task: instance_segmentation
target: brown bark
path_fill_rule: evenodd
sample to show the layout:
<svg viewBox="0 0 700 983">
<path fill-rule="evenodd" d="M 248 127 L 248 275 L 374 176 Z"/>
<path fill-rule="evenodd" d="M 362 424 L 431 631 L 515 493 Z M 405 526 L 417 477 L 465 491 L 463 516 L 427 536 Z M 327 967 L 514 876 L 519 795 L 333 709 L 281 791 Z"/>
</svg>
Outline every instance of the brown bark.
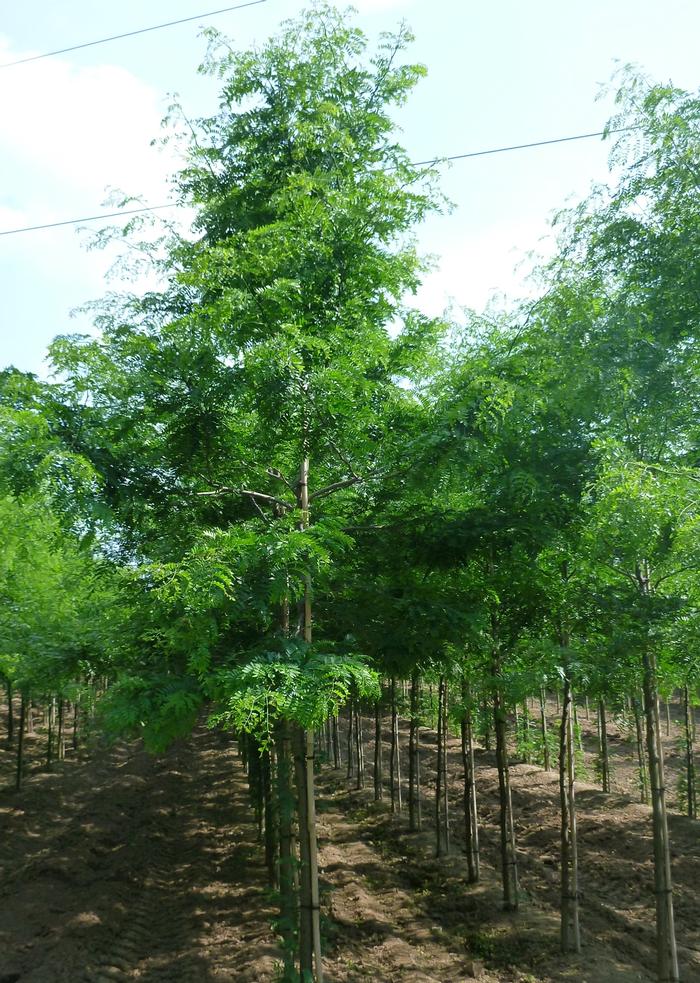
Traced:
<svg viewBox="0 0 700 983">
<path fill-rule="evenodd" d="M 285 977 L 290 980 L 293 978 L 296 927 L 298 918 L 296 863 L 296 847 L 293 830 L 294 808 L 294 799 L 291 786 L 291 752 L 289 735 L 286 724 L 281 724 L 276 739 L 276 773 L 277 799 L 279 814 L 279 860 L 280 930 L 284 957 Z"/>
<path fill-rule="evenodd" d="M 314 970 L 316 983 L 323 983 L 320 922 L 320 897 L 318 865 L 314 777 L 314 736 L 311 730 L 304 731 L 299 728 L 297 735 L 297 751 L 295 755 L 299 816 L 299 832 L 301 869 L 306 872 L 300 884 L 300 968 L 302 977 L 306 974 L 312 978 Z M 309 524 L 309 458 L 304 456 L 301 466 L 298 485 L 298 506 L 300 510 L 300 529 L 305 530 Z M 309 645 L 312 641 L 312 618 L 311 579 L 308 573 L 305 578 L 302 627 L 304 641 Z"/>
<path fill-rule="evenodd" d="M 409 786 L 408 795 L 409 817 L 409 830 L 414 832 L 420 829 L 420 794 L 419 771 L 418 742 L 418 727 L 419 723 L 418 710 L 418 703 L 419 681 L 418 675 L 414 673 L 411 680 L 410 701 L 409 756 Z"/>
<path fill-rule="evenodd" d="M 540 726 L 542 745 L 544 770 L 550 771 L 550 757 L 547 732 L 547 722 L 546 711 L 545 690 L 543 686 L 540 690 L 539 704 L 540 708 Z"/>
<path fill-rule="evenodd" d="M 664 770 L 660 736 L 660 723 L 655 660 L 648 650 L 643 653 L 644 681 L 644 694 L 647 749 L 651 792 L 654 859 L 654 879 L 656 906 L 657 970 L 659 983 L 678 983 L 679 977 L 674 917 L 670 851 L 665 795 Z"/>
<path fill-rule="evenodd" d="M 601 784 L 602 790 L 608 794 L 611 790 L 609 754 L 607 732 L 606 711 L 605 704 L 603 700 L 599 698 L 598 705 L 598 727 L 599 749 L 599 765 Z"/>
<path fill-rule="evenodd" d="M 575 763 L 574 730 L 571 687 L 567 676 L 564 682 L 563 704 L 561 717 L 559 747 L 559 776 L 561 819 L 561 845 L 560 849 L 561 869 L 561 912 L 560 935 L 561 951 L 565 953 L 581 951 L 579 915 L 578 859 L 575 795 Z"/>
<path fill-rule="evenodd" d="M 26 714 L 27 700 L 25 694 L 21 692 L 20 713 L 18 732 L 17 751 L 15 781 L 15 790 L 19 792 L 22 786 L 24 765 L 25 720 Z"/>
<path fill-rule="evenodd" d="M 464 774 L 464 789 L 463 793 L 465 840 L 465 850 L 467 858 L 468 876 L 468 883 L 477 883 L 480 878 L 479 836 L 475 778 L 473 743 L 473 732 L 471 706 L 471 697 L 467 681 L 463 678 L 462 689 L 463 713 L 461 723 L 461 745 Z"/>
<path fill-rule="evenodd" d="M 639 699 L 635 696 L 631 696 L 631 703 L 635 725 L 635 737 L 638 765 L 638 769 L 640 800 L 643 804 L 648 804 L 649 798 L 649 784 L 644 745 L 644 741 L 642 717 L 642 713 Z"/>
<path fill-rule="evenodd" d="M 507 716 L 500 688 L 500 668 L 495 654 L 492 669 L 494 685 L 493 713 L 499 789 L 499 808 L 501 868 L 503 892 L 503 905 L 505 910 L 514 911 L 518 909 L 518 878 L 517 861 L 507 745 Z"/>
<path fill-rule="evenodd" d="M 687 814 L 690 818 L 698 819 L 696 776 L 694 756 L 694 748 L 695 728 L 694 713 L 690 697 L 689 687 L 686 683 L 684 687 L 684 718 L 685 738 L 686 772 Z"/>
</svg>

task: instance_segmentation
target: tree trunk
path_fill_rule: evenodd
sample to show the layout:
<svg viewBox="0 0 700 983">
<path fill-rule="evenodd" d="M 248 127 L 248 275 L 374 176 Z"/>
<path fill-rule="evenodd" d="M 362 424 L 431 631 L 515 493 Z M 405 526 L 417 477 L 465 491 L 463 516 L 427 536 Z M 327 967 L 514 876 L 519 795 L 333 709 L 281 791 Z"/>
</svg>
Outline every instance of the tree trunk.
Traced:
<svg viewBox="0 0 700 983">
<path fill-rule="evenodd" d="M 491 719 L 491 710 L 488 701 L 485 697 L 481 706 L 481 719 L 483 726 L 483 731 L 482 735 L 484 750 L 488 752 L 491 750 L 491 729 L 490 725 Z"/>
<path fill-rule="evenodd" d="M 687 815 L 693 819 L 697 819 L 697 802 L 696 775 L 694 757 L 694 742 L 695 732 L 693 707 L 690 698 L 689 687 L 686 682 L 684 689 L 684 714 L 685 736 L 686 771 L 687 811 Z"/>
<path fill-rule="evenodd" d="M 436 749 L 437 761 L 435 795 L 435 812 L 436 856 L 441 857 L 449 852 L 449 829 L 447 775 L 446 770 L 446 746 L 447 742 L 446 725 L 446 716 L 447 685 L 445 678 L 441 676 L 438 683 L 437 745 Z"/>
<path fill-rule="evenodd" d="M 527 700 L 524 699 L 521 713 L 522 721 L 523 739 L 525 754 L 525 761 L 528 765 L 532 763 L 531 723 Z"/>
<path fill-rule="evenodd" d="M 285 979 L 291 981 L 294 977 L 294 962 L 296 930 L 298 916 L 296 863 L 296 848 L 293 831 L 294 811 L 294 799 L 291 786 L 291 759 L 290 740 L 286 724 L 282 724 L 276 737 L 277 765 L 276 771 L 277 799 L 279 818 L 279 876 L 280 920 L 279 929 L 282 939 Z"/>
<path fill-rule="evenodd" d="M 559 775 L 561 818 L 561 921 L 560 933 L 561 949 L 564 953 L 581 952 L 579 917 L 578 860 L 575 796 L 575 765 L 574 730 L 570 681 L 566 676 L 564 683 L 563 704 L 560 729 L 559 752 Z"/>
<path fill-rule="evenodd" d="M 635 724 L 635 736 L 638 766 L 639 789 L 640 793 L 640 801 L 644 804 L 648 804 L 649 800 L 649 790 L 648 773 L 645 755 L 642 717 L 642 713 L 639 699 L 634 694 L 631 698 L 631 703 Z"/>
<path fill-rule="evenodd" d="M 391 800 L 391 813 L 401 812 L 402 806 L 400 764 L 399 731 L 396 695 L 396 677 L 391 677 L 391 745 L 390 768 Z"/>
<path fill-rule="evenodd" d="M 463 713 L 461 723 L 461 741 L 462 759 L 464 771 L 464 790 L 463 794 L 465 834 L 465 849 L 467 858 L 468 878 L 468 883 L 478 883 L 480 876 L 480 863 L 478 833 L 478 821 L 474 765 L 473 740 L 473 730 L 469 686 L 466 679 L 462 679 L 462 688 Z"/>
<path fill-rule="evenodd" d="M 654 877 L 656 904 L 657 970 L 659 983 L 678 983 L 679 977 L 673 905 L 670 847 L 665 797 L 663 756 L 661 748 L 659 704 L 657 688 L 655 659 L 648 650 L 643 653 L 644 686 L 647 750 L 651 791 L 654 857 Z"/>
<path fill-rule="evenodd" d="M 599 698 L 598 705 L 598 725 L 599 747 L 599 766 L 602 790 L 607 793 L 611 792 L 609 754 L 608 745 L 606 715 L 606 708 L 603 700 Z"/>
<path fill-rule="evenodd" d="M 504 909 L 510 911 L 518 910 L 518 877 L 517 862 L 507 746 L 507 716 L 500 689 L 500 669 L 495 656 L 492 671 L 495 686 L 493 703 L 497 766 L 498 772 L 500 816 L 500 844 Z"/>
<path fill-rule="evenodd" d="M 80 703 L 80 699 L 78 695 L 73 705 L 73 717 L 72 740 L 72 747 L 74 752 L 78 752 L 79 742 L 79 725 Z"/>
<path fill-rule="evenodd" d="M 383 758 L 382 735 L 382 713 L 381 698 L 375 702 L 375 730 L 374 753 L 374 801 L 380 801 L 383 799 Z"/>
<path fill-rule="evenodd" d="M 296 726 L 294 732 L 294 759 L 299 836 L 299 928 L 298 941 L 300 972 L 303 979 L 305 974 L 312 979 L 313 971 L 313 901 L 310 847 L 310 818 L 308 814 L 308 794 L 306 786 L 306 731 Z"/>
<path fill-rule="evenodd" d="M 272 763 L 270 751 L 266 749 L 261 752 L 261 779 L 264 807 L 264 830 L 265 860 L 268 877 L 268 883 L 271 888 L 278 887 L 278 860 L 277 853 L 279 838 L 277 818 L 277 810 L 273 799 L 272 788 Z"/>
<path fill-rule="evenodd" d="M 58 760 L 64 760 L 65 756 L 65 739 L 64 716 L 65 703 L 63 697 L 59 697 L 57 705 L 57 754 Z"/>
<path fill-rule="evenodd" d="M 14 692 L 11 680 L 7 679 L 5 684 L 6 688 L 8 705 L 7 708 L 7 743 L 11 745 L 14 739 L 14 724 L 13 701 Z"/>
<path fill-rule="evenodd" d="M 447 750 L 449 735 L 449 720 L 448 716 L 449 696 L 449 685 L 447 679 L 443 677 L 443 686 L 442 709 L 443 716 L 442 733 L 442 763 L 443 785 L 443 820 L 444 826 L 443 833 L 445 853 L 449 853 L 450 847 L 449 806 L 449 793 L 447 759 Z"/>
<path fill-rule="evenodd" d="M 417 674 L 413 673 L 411 681 L 410 698 L 409 760 L 409 789 L 408 793 L 409 817 L 409 830 L 414 832 L 420 829 L 420 793 L 418 747 L 418 739 L 419 711 L 418 707 L 419 679 Z"/>
<path fill-rule="evenodd" d="M 354 776 L 354 763 L 355 759 L 353 746 L 355 714 L 354 713 L 354 693 L 351 688 L 347 712 L 347 733 L 346 737 L 347 741 L 346 746 L 347 758 L 346 777 L 348 781 Z"/>
<path fill-rule="evenodd" d="M 312 979 L 315 966 L 315 983 L 323 983 L 323 970 L 321 950 L 320 907 L 314 777 L 314 731 L 297 728 L 297 751 L 295 755 L 298 799 L 300 852 L 301 869 L 304 875 L 300 882 L 300 967 L 302 979 L 305 973 Z M 301 514 L 300 527 L 303 531 L 309 524 L 309 492 L 308 488 L 309 460 L 305 455 L 301 465 L 298 486 L 298 504 Z M 308 573 L 305 578 L 303 605 L 303 639 L 309 646 L 312 641 L 312 618 L 311 579 Z"/>
<path fill-rule="evenodd" d="M 356 693 L 355 704 L 355 723 L 354 721 L 355 735 L 356 769 L 356 789 L 359 790 L 364 787 L 364 751 L 362 727 L 362 718 L 358 699 Z"/>
<path fill-rule="evenodd" d="M 542 744 L 542 748 L 544 769 L 549 771 L 551 766 L 548 741 L 547 726 L 545 691 L 544 686 L 540 690 L 540 725 Z"/>
<path fill-rule="evenodd" d="M 334 714 L 331 720 L 331 729 L 333 753 L 334 768 L 340 769 L 342 765 L 341 747 L 340 742 L 338 715 Z"/>
<path fill-rule="evenodd" d="M 22 785 L 23 778 L 24 760 L 25 720 L 26 713 L 27 701 L 24 692 L 21 692 L 20 713 L 18 733 L 16 767 L 15 786 L 15 790 L 20 792 Z"/>
<path fill-rule="evenodd" d="M 55 706 L 55 699 L 51 698 L 48 708 L 47 747 L 46 758 L 46 765 L 47 769 L 51 769 L 54 757 L 54 748 L 53 750 L 54 736 Z"/>
</svg>

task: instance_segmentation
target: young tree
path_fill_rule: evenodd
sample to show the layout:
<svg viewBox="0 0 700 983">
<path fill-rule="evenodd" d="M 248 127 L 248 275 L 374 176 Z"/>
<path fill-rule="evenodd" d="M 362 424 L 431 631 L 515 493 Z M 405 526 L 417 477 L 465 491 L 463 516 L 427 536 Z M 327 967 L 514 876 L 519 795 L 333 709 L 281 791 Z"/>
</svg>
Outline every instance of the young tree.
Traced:
<svg viewBox="0 0 700 983">
<path fill-rule="evenodd" d="M 387 328 L 402 317 L 402 297 L 416 287 L 422 267 L 409 232 L 437 202 L 431 171 L 413 167 L 396 141 L 390 110 L 405 100 L 424 70 L 401 62 L 409 31 L 383 36 L 376 52 L 368 59 L 364 35 L 329 5 L 319 2 L 259 50 L 233 52 L 214 31 L 204 70 L 222 79 L 222 100 L 217 114 L 192 124 L 187 164 L 174 181 L 180 202 L 196 207 L 195 239 L 167 234 L 153 263 L 168 284 L 162 292 L 106 302 L 99 311 L 100 339 L 67 339 L 54 344 L 54 361 L 77 395 L 89 394 L 80 446 L 100 468 L 134 550 L 176 562 L 208 526 L 250 529 L 266 543 L 275 578 L 274 605 L 296 607 L 296 631 L 311 661 L 325 631 L 312 637 L 314 552 L 323 551 L 329 565 L 349 541 L 338 529 L 378 484 L 395 440 L 392 422 L 415 397 L 399 381 L 411 372 L 411 345 L 393 338 Z M 296 741 L 305 748 L 303 769 L 297 771 L 303 859 L 310 871 L 309 896 L 302 899 L 301 976 L 322 979 L 313 803 L 313 736 L 306 719 L 299 719 Z M 273 625 L 272 607 L 262 621 Z"/>
</svg>

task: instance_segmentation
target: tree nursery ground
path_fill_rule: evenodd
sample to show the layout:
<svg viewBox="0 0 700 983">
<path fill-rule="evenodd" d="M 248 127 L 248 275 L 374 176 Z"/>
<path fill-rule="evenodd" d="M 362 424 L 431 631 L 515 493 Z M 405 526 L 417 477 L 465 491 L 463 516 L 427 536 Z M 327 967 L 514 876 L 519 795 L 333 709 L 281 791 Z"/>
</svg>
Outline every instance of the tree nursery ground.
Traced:
<svg viewBox="0 0 700 983">
<path fill-rule="evenodd" d="M 244 769 L 228 736 L 199 727 L 192 737 L 158 758 L 147 755 L 136 742 L 98 750 L 88 759 L 59 762 L 53 774 L 40 770 L 41 732 L 29 740 L 30 779 L 21 793 L 4 791 L 0 799 L 3 834 L 0 844 L 0 979 L 6 983 L 99 983 L 122 980 L 272 983 L 277 975 L 282 954 L 272 925 L 276 908 L 266 889 L 262 851 L 248 801 Z M 459 839 L 461 780 L 458 742 L 448 745 L 454 842 L 451 855 L 436 862 L 429 819 L 435 732 L 421 731 L 426 824 L 423 833 L 408 836 L 404 817 L 391 816 L 387 804 L 375 805 L 369 790 L 350 790 L 344 773 L 324 766 L 319 777 L 319 828 L 328 979 L 342 983 L 365 980 L 455 983 L 477 977 L 485 981 L 624 983 L 655 978 L 650 811 L 619 789 L 634 780 L 623 766 L 632 751 L 611 727 L 611 739 L 620 754 L 614 770 L 615 790 L 608 795 L 585 781 L 578 792 L 584 942 L 582 956 L 564 959 L 558 954 L 558 788 L 555 773 L 520 763 L 512 768 L 523 902 L 518 915 L 502 913 L 497 871 L 497 780 L 492 753 L 477 751 L 482 838 L 482 883 L 469 887 Z M 671 823 L 682 978 L 689 983 L 700 981 L 700 849 L 696 822 L 673 813 Z M 582 718 L 587 748 L 594 739 Z M 2 758 L 4 774 L 11 770 L 9 757 Z"/>
</svg>

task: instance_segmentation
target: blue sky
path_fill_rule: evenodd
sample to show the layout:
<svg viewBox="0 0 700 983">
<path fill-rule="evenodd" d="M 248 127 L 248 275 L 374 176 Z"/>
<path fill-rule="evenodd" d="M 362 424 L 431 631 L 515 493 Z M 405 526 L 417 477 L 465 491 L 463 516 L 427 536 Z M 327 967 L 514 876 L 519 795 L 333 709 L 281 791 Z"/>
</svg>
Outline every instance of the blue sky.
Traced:
<svg viewBox="0 0 700 983">
<path fill-rule="evenodd" d="M 656 80 L 695 89 L 700 85 L 697 40 L 700 35 L 700 4 L 693 0 L 589 0 L 585 4 L 548 0 L 503 0 L 489 4 L 448 0 L 359 0 L 357 22 L 371 37 L 405 19 L 417 35 L 411 58 L 427 64 L 429 74 L 400 115 L 404 144 L 416 160 L 599 130 L 612 111 L 610 95 L 595 100 L 619 63 L 635 62 Z M 0 71 L 0 230 L 100 212 L 108 187 L 117 187 L 157 204 L 167 199 L 167 176 L 176 162 L 148 145 L 159 133 L 169 94 L 177 91 L 189 115 L 208 114 L 217 105 L 215 84 L 195 75 L 204 47 L 195 22 Z M 522 260 L 530 250 L 547 251 L 548 217 L 568 201 L 584 197 L 592 182 L 606 179 L 608 146 L 592 140 L 459 162 L 445 170 L 444 189 L 456 206 L 451 214 L 434 218 L 420 231 L 421 248 L 439 258 L 415 302 L 429 313 L 440 313 L 449 302 L 482 308 L 495 292 L 513 297 L 527 291 Z M 85 236 L 71 227 L 0 238 L 0 363 L 42 373 L 47 345 L 56 334 L 91 329 L 85 316 L 70 319 L 70 310 L 116 285 L 105 281 L 110 256 L 84 250 Z M 40 0 L 36 3 L 6 5 L 0 25 L 0 62 L 198 13 L 219 5 L 205 0 L 123 0 L 118 6 L 78 0 Z M 298 0 L 268 0 L 263 4 L 201 21 L 223 30 L 240 46 L 263 41 L 286 18 L 304 8 Z"/>
</svg>

